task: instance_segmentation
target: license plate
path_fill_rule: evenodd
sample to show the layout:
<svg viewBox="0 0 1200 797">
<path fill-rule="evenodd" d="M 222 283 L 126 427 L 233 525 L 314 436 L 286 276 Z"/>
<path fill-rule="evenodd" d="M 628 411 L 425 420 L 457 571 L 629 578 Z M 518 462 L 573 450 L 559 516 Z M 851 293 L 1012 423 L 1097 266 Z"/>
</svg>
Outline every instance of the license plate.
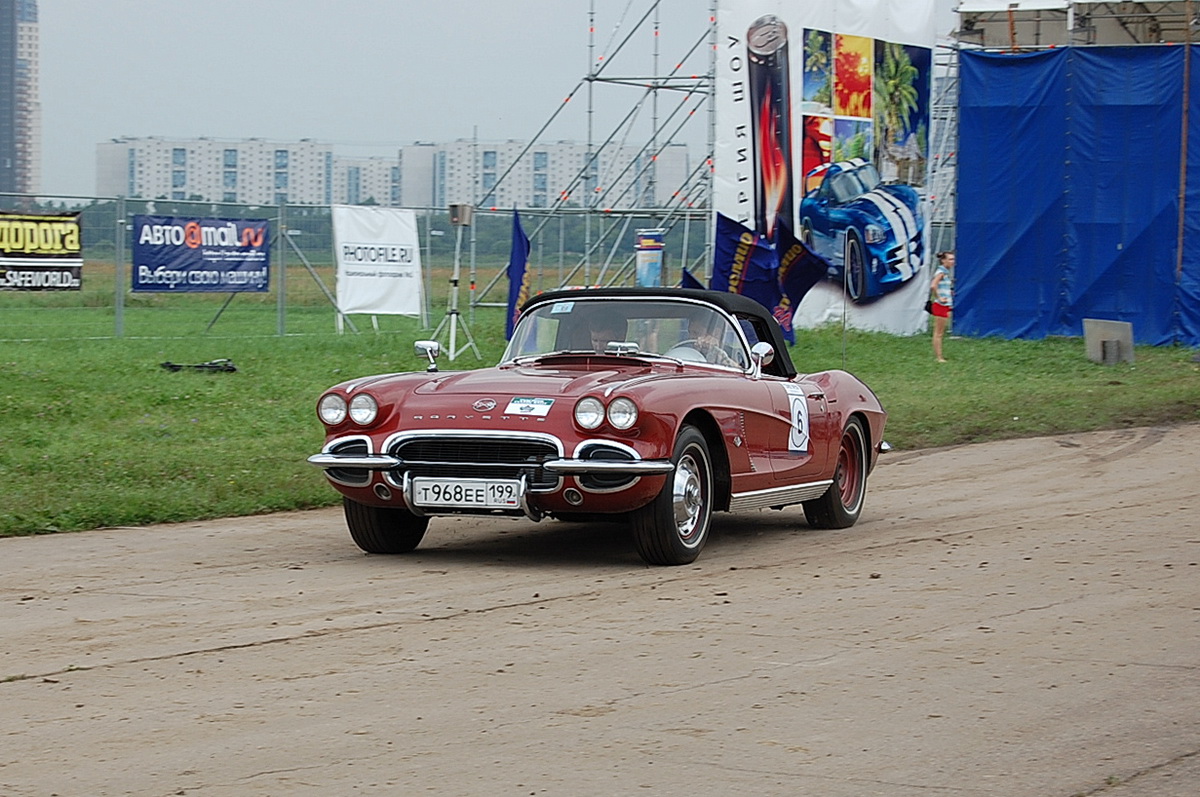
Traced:
<svg viewBox="0 0 1200 797">
<path fill-rule="evenodd" d="M 519 508 L 521 483 L 517 480 L 489 479 L 464 479 L 416 477 L 412 481 L 413 502 L 419 506 L 427 507 L 472 508 Z"/>
</svg>

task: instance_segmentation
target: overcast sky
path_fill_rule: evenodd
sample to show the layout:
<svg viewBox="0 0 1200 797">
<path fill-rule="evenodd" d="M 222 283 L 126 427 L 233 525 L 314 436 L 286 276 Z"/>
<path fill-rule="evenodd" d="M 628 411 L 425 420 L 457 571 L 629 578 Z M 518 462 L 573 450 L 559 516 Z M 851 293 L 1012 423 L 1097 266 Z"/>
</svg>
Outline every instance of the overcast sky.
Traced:
<svg viewBox="0 0 1200 797">
<path fill-rule="evenodd" d="M 531 139 L 587 74 L 591 56 L 611 53 L 651 4 L 646 0 L 596 0 L 595 52 L 589 53 L 589 0 L 199 0 L 39 0 L 40 64 L 43 139 L 41 191 L 47 195 L 91 195 L 95 190 L 95 144 L 119 136 L 241 139 L 255 137 L 287 142 L 307 137 L 334 145 L 339 152 L 381 154 L 413 141 L 443 141 L 477 136 L 482 140 Z M 661 0 L 658 73 L 665 73 L 705 33 L 710 0 Z M 592 105 L 595 136 L 604 136 L 642 93 L 635 88 L 603 83 L 595 88 Z M 652 75 L 653 40 L 647 26 L 612 61 L 610 76 Z M 582 88 L 545 133 L 551 139 L 587 140 L 587 90 Z M 952 0 L 935 0 L 939 9 L 939 35 L 953 28 Z M 706 69 L 707 53 L 701 46 L 688 62 L 695 72 Z M 697 124 L 691 140 L 704 141 Z"/>
</svg>

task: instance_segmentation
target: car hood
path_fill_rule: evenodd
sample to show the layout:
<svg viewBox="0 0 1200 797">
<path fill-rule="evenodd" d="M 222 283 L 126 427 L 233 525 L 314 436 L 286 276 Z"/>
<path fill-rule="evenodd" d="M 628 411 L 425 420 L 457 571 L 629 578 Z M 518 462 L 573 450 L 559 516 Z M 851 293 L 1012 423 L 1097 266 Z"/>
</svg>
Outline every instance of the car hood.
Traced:
<svg viewBox="0 0 1200 797">
<path fill-rule="evenodd" d="M 348 398 L 363 392 L 373 395 L 379 406 L 379 416 L 367 432 L 385 437 L 399 430 L 438 429 L 476 429 L 484 421 L 490 429 L 532 429 L 538 423 L 547 424 L 538 428 L 562 434 L 572 428 L 573 409 L 578 399 L 590 394 L 606 402 L 618 395 L 634 399 L 646 411 L 638 430 L 629 439 L 643 439 L 642 456 L 665 456 L 648 440 L 671 440 L 670 431 L 690 407 L 719 393 L 726 395 L 713 380 L 743 381 L 744 374 L 670 361 L 654 362 L 632 358 L 570 355 L 540 359 L 536 364 L 509 365 L 462 372 L 415 372 L 367 377 L 342 383 L 328 391 Z M 327 430 L 332 437 L 361 431 L 349 419 L 344 425 Z"/>
<path fill-rule="evenodd" d="M 913 239 L 920 233 L 921 221 L 917 213 L 915 196 L 911 189 L 902 185 L 884 185 L 855 199 L 852 203 L 852 207 L 874 222 L 882 224 L 897 242 L 905 242 Z"/>
<path fill-rule="evenodd" d="M 608 368 L 566 369 L 539 367 L 506 367 L 475 371 L 440 374 L 424 382 L 413 391 L 417 395 L 472 395 L 522 396 L 531 395 L 557 396 L 564 395 L 576 396 L 591 391 L 603 390 L 649 373 L 651 368 Z"/>
<path fill-rule="evenodd" d="M 514 397 L 560 398 L 602 393 L 623 386 L 651 381 L 668 373 L 677 374 L 677 367 L 634 363 L 614 367 L 611 363 L 591 361 L 574 367 L 522 366 L 507 366 L 460 372 L 410 373 L 383 375 L 356 380 L 337 386 L 345 394 L 365 389 L 385 403 L 400 403 L 411 409 L 416 405 L 428 404 L 448 411 L 446 402 L 457 397 L 494 400 L 501 408 Z"/>
</svg>

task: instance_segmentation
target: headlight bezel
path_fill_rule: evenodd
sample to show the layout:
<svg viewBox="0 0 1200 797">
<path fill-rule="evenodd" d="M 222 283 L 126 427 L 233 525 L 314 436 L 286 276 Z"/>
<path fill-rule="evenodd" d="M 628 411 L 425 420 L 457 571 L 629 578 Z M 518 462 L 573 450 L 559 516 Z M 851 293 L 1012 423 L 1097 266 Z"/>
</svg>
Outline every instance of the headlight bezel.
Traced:
<svg viewBox="0 0 1200 797">
<path fill-rule="evenodd" d="M 371 424 L 377 419 L 379 411 L 378 401 L 368 393 L 358 393 L 350 401 L 348 407 L 348 415 L 353 422 L 361 426 L 366 426 Z"/>
<path fill-rule="evenodd" d="M 606 425 L 617 432 L 625 432 L 635 427 L 640 418 L 640 406 L 630 397 L 620 396 L 606 403 L 602 398 L 595 396 L 585 396 L 576 402 L 573 412 L 574 421 L 578 427 L 587 431 L 594 431 Z"/>
<path fill-rule="evenodd" d="M 606 409 L 603 403 L 597 398 L 593 396 L 585 396 L 576 402 L 573 413 L 576 424 L 582 428 L 590 431 L 598 428 L 604 423 L 606 416 Z"/>
<path fill-rule="evenodd" d="M 608 423 L 616 429 L 624 432 L 636 425 L 640 413 L 637 404 L 631 399 L 627 397 L 618 397 L 608 404 L 605 415 Z"/>
<path fill-rule="evenodd" d="M 349 405 L 341 395 L 329 393 L 321 397 L 318 403 L 317 412 L 319 418 L 326 426 L 337 426 L 344 422 L 349 415 Z"/>
</svg>

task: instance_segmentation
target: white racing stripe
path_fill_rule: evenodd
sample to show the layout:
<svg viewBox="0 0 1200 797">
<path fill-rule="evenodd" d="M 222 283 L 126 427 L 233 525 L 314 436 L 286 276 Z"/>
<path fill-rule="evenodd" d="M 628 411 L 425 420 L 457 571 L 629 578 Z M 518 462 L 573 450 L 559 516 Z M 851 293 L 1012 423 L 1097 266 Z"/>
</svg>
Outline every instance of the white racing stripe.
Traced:
<svg viewBox="0 0 1200 797">
<path fill-rule="evenodd" d="M 920 266 L 919 260 L 914 251 L 914 241 L 919 232 L 914 214 L 908 206 L 890 194 L 879 188 L 859 198 L 873 204 L 879 209 L 889 227 L 893 230 L 898 244 L 904 251 L 904 257 L 896 264 L 903 280 L 909 280 Z"/>
</svg>

